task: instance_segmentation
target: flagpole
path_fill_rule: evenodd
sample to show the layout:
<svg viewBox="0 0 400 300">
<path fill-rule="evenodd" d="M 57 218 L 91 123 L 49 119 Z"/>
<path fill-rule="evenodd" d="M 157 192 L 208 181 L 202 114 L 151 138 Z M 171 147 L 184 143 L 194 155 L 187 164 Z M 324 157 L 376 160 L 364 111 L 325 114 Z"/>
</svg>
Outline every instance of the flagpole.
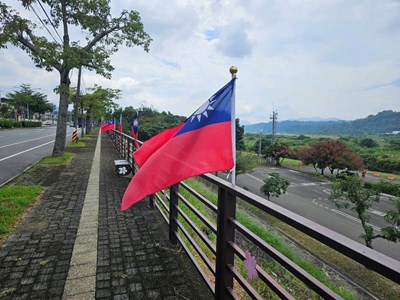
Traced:
<svg viewBox="0 0 400 300">
<path fill-rule="evenodd" d="M 231 111 L 231 116 L 232 136 L 232 153 L 233 161 L 234 165 L 232 171 L 231 183 L 234 185 L 236 184 L 236 127 L 235 106 L 235 87 L 236 85 L 234 83 L 233 94 L 232 92 Z M 230 72 L 232 76 L 232 78 L 236 78 L 236 75 L 238 71 L 237 67 L 233 66 L 230 68 Z"/>
</svg>

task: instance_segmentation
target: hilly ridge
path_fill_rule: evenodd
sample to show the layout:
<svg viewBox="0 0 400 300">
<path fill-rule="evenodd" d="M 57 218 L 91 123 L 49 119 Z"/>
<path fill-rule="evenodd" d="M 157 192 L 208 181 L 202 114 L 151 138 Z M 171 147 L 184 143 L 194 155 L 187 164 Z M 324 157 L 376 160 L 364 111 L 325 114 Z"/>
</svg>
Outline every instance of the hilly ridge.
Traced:
<svg viewBox="0 0 400 300">
<path fill-rule="evenodd" d="M 279 121 L 278 120 L 276 128 L 278 133 L 325 134 L 377 134 L 390 133 L 394 131 L 400 131 L 400 112 L 396 112 L 391 110 L 385 110 L 375 115 L 371 115 L 365 118 L 349 121 L 337 120 L 339 121 L 299 121 L 295 120 Z M 265 132 L 272 133 L 272 122 L 260 123 L 249 125 L 244 125 L 245 132 L 254 133 Z"/>
</svg>

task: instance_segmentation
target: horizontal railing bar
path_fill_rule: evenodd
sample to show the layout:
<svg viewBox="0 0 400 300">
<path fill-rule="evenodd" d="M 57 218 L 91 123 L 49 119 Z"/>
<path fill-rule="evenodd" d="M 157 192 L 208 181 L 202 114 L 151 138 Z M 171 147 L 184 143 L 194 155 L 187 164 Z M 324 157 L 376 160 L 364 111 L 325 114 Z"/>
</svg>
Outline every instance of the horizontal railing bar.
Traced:
<svg viewBox="0 0 400 300">
<path fill-rule="evenodd" d="M 190 187 L 190 186 L 183 182 L 179 183 L 189 192 L 192 194 L 197 198 L 204 204 L 214 212 L 217 213 L 217 206 L 215 205 L 205 197 Z"/>
<path fill-rule="evenodd" d="M 215 256 L 216 252 L 216 248 L 215 245 L 213 245 L 206 235 L 196 226 L 193 221 L 191 221 L 189 217 L 184 213 L 182 209 L 178 206 L 178 211 L 185 220 L 189 225 L 197 234 L 206 245 L 212 252 Z"/>
<path fill-rule="evenodd" d="M 179 193 L 178 192 L 178 196 L 185 205 L 200 219 L 203 223 L 207 225 L 207 227 L 211 230 L 216 234 L 217 234 L 217 228 L 200 212 L 199 212 L 197 208 L 193 205 Z"/>
<path fill-rule="evenodd" d="M 205 281 L 208 287 L 211 291 L 214 295 L 215 294 L 215 290 L 214 286 L 210 281 L 208 278 L 207 274 L 204 272 L 203 268 L 199 265 L 198 264 L 196 259 L 192 254 L 189 249 L 186 245 L 182 238 L 178 235 L 177 237 L 179 242 L 186 252 L 194 265 L 198 271 Z"/>
<path fill-rule="evenodd" d="M 263 299 L 254 289 L 243 277 L 236 269 L 235 267 L 230 264 L 226 266 L 227 267 L 233 275 L 236 280 L 249 295 L 252 299 L 256 299 L 261 300 Z"/>
<path fill-rule="evenodd" d="M 199 246 L 194 240 L 184 227 L 179 221 L 175 219 L 175 220 L 177 223 L 182 232 L 194 248 L 213 275 L 215 276 L 216 272 L 215 267 L 208 258 Z"/>
<path fill-rule="evenodd" d="M 260 279 L 267 285 L 271 288 L 272 291 L 276 294 L 282 299 L 287 299 L 294 300 L 294 299 L 278 282 L 267 273 L 258 265 L 256 265 L 256 269 Z M 233 248 L 235 253 L 240 259 L 245 260 L 245 255 L 242 249 L 235 243 L 231 241 L 227 243 Z"/>
<path fill-rule="evenodd" d="M 155 195 L 155 196 L 159 201 L 164 208 L 168 213 L 168 214 L 170 213 L 169 208 L 169 207 L 161 198 L 158 194 L 158 193 L 153 194 Z M 157 201 L 154 202 L 157 203 Z"/>
<path fill-rule="evenodd" d="M 285 256 L 256 235 L 244 226 L 237 221 L 233 219 L 229 219 L 233 224 L 237 230 L 250 240 L 262 250 L 269 255 L 289 271 L 296 277 L 320 295 L 325 299 L 343 299 L 327 287 L 308 273 Z"/>
<path fill-rule="evenodd" d="M 227 290 L 229 294 L 232 298 L 232 299 L 236 300 L 240 300 L 242 299 L 238 297 L 236 293 L 235 293 L 231 287 L 227 287 Z"/>
<path fill-rule="evenodd" d="M 161 214 L 163 218 L 164 218 L 168 225 L 169 225 L 169 219 L 162 210 L 160 206 L 159 206 L 157 202 L 154 202 L 155 206 Z"/>
<path fill-rule="evenodd" d="M 394 259 L 365 246 L 329 229 L 303 217 L 265 199 L 228 182 L 211 174 L 200 175 L 202 177 L 249 203 L 289 225 L 312 237 L 317 240 L 356 261 L 370 269 L 375 271 L 397 283 L 400 283 L 400 262 Z"/>
</svg>

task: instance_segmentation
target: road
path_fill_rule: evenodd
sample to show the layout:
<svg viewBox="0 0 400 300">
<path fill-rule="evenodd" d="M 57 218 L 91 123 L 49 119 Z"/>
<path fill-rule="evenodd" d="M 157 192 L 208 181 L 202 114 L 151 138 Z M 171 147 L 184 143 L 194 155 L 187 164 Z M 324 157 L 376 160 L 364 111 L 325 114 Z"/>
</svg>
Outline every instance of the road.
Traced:
<svg viewBox="0 0 400 300">
<path fill-rule="evenodd" d="M 338 209 L 329 199 L 331 188 L 331 183 L 327 181 L 322 181 L 312 175 L 288 169 L 271 167 L 258 167 L 250 173 L 238 176 L 237 181 L 237 185 L 241 187 L 246 187 L 249 191 L 262 197 L 266 197 L 260 191 L 264 179 L 267 178 L 269 173 L 274 172 L 280 173 L 282 177 L 287 178 L 291 183 L 286 194 L 276 197 L 271 197 L 270 201 L 275 203 L 289 210 L 354 240 L 363 244 L 365 243 L 359 236 L 364 232 L 355 212 L 349 209 Z M 370 218 L 369 222 L 377 233 L 381 227 L 388 226 L 384 219 L 385 211 L 389 208 L 394 208 L 393 200 L 386 196 L 382 196 L 381 201 L 373 206 L 370 212 Z M 374 249 L 395 259 L 400 261 L 400 243 L 393 243 L 379 238 L 372 241 Z"/>
<path fill-rule="evenodd" d="M 51 155 L 54 144 L 56 130 L 56 126 L 43 126 L 39 128 L 19 128 L 0 130 L 0 185 L 22 172 L 26 168 L 46 156 Z M 74 129 L 74 128 L 67 127 L 67 143 L 71 142 L 71 135 Z"/>
</svg>

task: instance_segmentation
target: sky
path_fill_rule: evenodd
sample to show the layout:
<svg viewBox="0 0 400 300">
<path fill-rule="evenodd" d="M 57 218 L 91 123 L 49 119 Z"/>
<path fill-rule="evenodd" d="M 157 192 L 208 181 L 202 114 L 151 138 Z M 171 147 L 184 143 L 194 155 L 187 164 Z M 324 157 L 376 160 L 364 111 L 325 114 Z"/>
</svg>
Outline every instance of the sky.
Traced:
<svg viewBox="0 0 400 300">
<path fill-rule="evenodd" d="M 333 1 L 304 0 L 231 0 L 134 0 L 111 0 L 113 16 L 117 16 L 122 9 L 136 10 L 140 13 L 145 30 L 153 39 L 148 53 L 139 47 L 127 48 L 123 46 L 112 58 L 113 72 L 111 81 L 84 69 L 82 74 L 83 92 L 96 84 L 106 88 L 121 89 L 122 97 L 115 102 L 122 107 L 131 106 L 135 108 L 144 106 L 188 117 L 211 96 L 231 79 L 229 68 L 235 65 L 238 69 L 236 87 L 236 116 L 240 118 L 242 124 L 268 122 L 274 110 L 278 111 L 278 121 L 292 119 L 334 118 L 348 120 L 364 118 L 384 110 L 400 111 L 400 0 Z M 22 84 L 30 84 L 48 96 L 49 101 L 58 105 L 59 96 L 52 91 L 59 83 L 59 73 L 35 68 L 34 63 L 23 50 L 11 46 L 6 49 L 0 49 L 0 90 L 1 96 L 14 91 Z M 71 74 L 72 86 L 76 86 L 77 74 L 75 69 Z M 76 32 L 72 38 L 84 42 L 84 36 Z M 22 12 L 33 20 L 40 23 L 32 12 Z M 15 0 L 2 0 L 17 9 Z"/>
</svg>

